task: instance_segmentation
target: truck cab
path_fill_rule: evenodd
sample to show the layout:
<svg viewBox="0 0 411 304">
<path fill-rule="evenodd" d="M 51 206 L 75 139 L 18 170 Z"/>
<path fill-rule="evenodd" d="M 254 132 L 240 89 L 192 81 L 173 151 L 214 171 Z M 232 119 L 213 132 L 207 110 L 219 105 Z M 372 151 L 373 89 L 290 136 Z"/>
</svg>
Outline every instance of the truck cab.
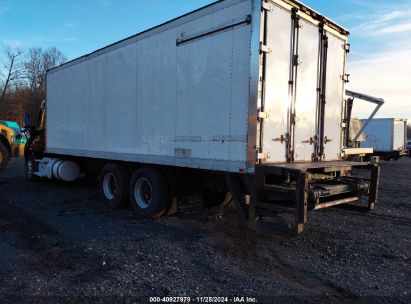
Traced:
<svg viewBox="0 0 411 304">
<path fill-rule="evenodd" d="M 24 148 L 25 166 L 26 176 L 31 180 L 36 178 L 32 173 L 37 170 L 37 164 L 34 160 L 37 158 L 41 158 L 44 156 L 46 140 L 46 122 L 45 124 L 46 116 L 46 101 L 43 101 L 39 110 L 38 115 L 37 124 L 32 124 L 29 113 L 26 113 L 25 118 L 25 124 L 24 131 L 28 139 L 26 143 Z"/>
</svg>

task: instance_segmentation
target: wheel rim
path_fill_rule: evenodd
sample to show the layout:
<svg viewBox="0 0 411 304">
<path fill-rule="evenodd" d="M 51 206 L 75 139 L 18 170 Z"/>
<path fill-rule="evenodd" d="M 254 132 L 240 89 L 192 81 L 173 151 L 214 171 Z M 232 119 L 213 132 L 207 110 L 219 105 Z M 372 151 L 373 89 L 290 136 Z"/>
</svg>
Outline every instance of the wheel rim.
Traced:
<svg viewBox="0 0 411 304">
<path fill-rule="evenodd" d="M 141 178 L 136 181 L 134 188 L 134 197 L 137 204 L 141 209 L 145 209 L 149 207 L 151 203 L 152 199 L 152 190 L 151 185 L 148 180 L 144 178 Z"/>
<path fill-rule="evenodd" d="M 26 173 L 29 178 L 33 177 L 32 176 L 33 170 L 33 164 L 31 160 L 28 160 L 26 163 Z"/>
<path fill-rule="evenodd" d="M 110 200 L 114 199 L 115 196 L 117 192 L 118 187 L 117 186 L 117 181 L 115 176 L 111 173 L 107 173 L 104 177 L 103 182 L 103 191 L 106 198 Z"/>
</svg>

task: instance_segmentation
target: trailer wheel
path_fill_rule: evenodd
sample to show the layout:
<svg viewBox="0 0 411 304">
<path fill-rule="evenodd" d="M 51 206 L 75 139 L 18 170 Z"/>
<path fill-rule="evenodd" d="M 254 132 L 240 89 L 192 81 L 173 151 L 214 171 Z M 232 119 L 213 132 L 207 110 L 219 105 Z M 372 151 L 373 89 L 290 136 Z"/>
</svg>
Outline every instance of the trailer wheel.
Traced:
<svg viewBox="0 0 411 304">
<path fill-rule="evenodd" d="M 168 184 L 163 174 L 158 169 L 149 167 L 144 167 L 136 170 L 131 179 L 129 191 L 130 195 L 131 203 L 138 216 L 149 218 L 157 218 L 163 216 L 167 210 L 169 206 Z"/>
<path fill-rule="evenodd" d="M 7 165 L 9 161 L 9 152 L 6 147 L 2 144 L 0 142 L 0 171 L 1 171 L 6 168 Z"/>
<path fill-rule="evenodd" d="M 128 187 L 130 178 L 126 168 L 122 165 L 118 164 L 110 163 L 105 165 L 100 174 L 100 195 L 103 201 L 107 204 L 114 209 L 118 209 L 123 207 L 127 205 L 129 201 L 128 191 Z"/>
</svg>

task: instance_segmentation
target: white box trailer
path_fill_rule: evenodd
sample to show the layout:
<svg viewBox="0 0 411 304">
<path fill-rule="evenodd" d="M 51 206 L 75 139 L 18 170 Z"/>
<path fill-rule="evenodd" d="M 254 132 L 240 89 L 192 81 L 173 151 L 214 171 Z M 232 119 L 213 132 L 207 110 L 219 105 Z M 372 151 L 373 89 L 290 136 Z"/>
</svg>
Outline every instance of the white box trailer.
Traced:
<svg viewBox="0 0 411 304">
<path fill-rule="evenodd" d="M 407 136 L 407 120 L 398 118 L 380 118 L 376 119 L 372 119 L 365 128 L 364 132 L 366 136 L 366 141 L 360 144 L 363 147 L 369 147 L 374 149 L 374 154 L 382 157 L 387 160 L 392 159 L 397 159 L 407 154 L 406 146 Z"/>
<path fill-rule="evenodd" d="M 47 75 L 46 148 L 35 152 L 34 162 L 28 161 L 30 176 L 42 176 L 73 177 L 91 163 L 100 165 L 102 194 L 105 200 L 122 195 L 110 193 L 110 183 L 115 184 L 112 170 L 103 168 L 108 165 L 128 167 L 116 172 L 116 182 L 123 176 L 132 175 L 130 193 L 133 206 L 143 199 L 136 194 L 143 186 L 137 183 L 139 177 L 148 180 L 146 172 L 135 173 L 142 166 L 169 171 L 200 169 L 196 174 L 213 174 L 212 182 L 203 182 L 208 178 L 202 178 L 203 184 L 223 185 L 233 196 L 241 211 L 242 218 L 254 226 L 259 210 L 295 213 L 297 230 L 301 231 L 306 218 L 307 204 L 313 208 L 354 201 L 374 187 L 366 183 L 355 183 L 355 187 L 345 185 L 342 192 L 330 186 L 312 184 L 310 192 L 306 183 L 320 173 L 329 178 L 346 175 L 354 167 L 368 167 L 368 163 L 344 162 L 345 107 L 344 90 L 348 76 L 345 70 L 348 50 L 348 31 L 306 6 L 294 0 L 222 0 L 50 70 Z M 273 202 L 257 205 L 256 200 L 259 190 L 272 183 L 270 191 L 283 201 L 292 201 L 292 207 L 276 206 Z M 251 196 L 251 205 L 245 204 L 243 193 Z M 374 204 L 376 197 L 376 192 L 370 196 L 370 207 Z M 217 176 L 223 177 L 223 183 L 216 183 Z M 139 215 L 145 213 L 136 206 Z M 150 177 L 162 175 L 152 172 Z M 221 187 L 214 194 L 224 192 Z"/>
</svg>

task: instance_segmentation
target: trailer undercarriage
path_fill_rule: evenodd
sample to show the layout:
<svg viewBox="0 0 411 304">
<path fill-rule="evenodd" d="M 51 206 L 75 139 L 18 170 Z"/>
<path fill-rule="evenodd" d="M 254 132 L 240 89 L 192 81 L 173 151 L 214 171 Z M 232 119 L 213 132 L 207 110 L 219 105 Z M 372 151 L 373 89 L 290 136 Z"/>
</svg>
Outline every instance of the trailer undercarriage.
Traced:
<svg viewBox="0 0 411 304">
<path fill-rule="evenodd" d="M 380 171 L 380 167 L 377 161 L 371 163 L 359 162 L 336 161 L 334 162 L 313 162 L 278 164 L 267 164 L 256 166 L 256 174 L 243 176 L 231 174 L 225 176 L 226 182 L 236 204 L 242 223 L 249 228 L 255 230 L 267 230 L 263 222 L 265 218 L 279 218 L 285 225 L 287 231 L 297 234 L 301 234 L 307 221 L 307 212 L 343 204 L 358 202 L 365 196 L 369 196 L 367 210 L 373 210 L 377 202 Z M 294 224 L 290 225 L 283 219 L 282 214 L 291 215 L 294 219 Z M 368 177 L 363 175 L 368 172 Z"/>
</svg>

